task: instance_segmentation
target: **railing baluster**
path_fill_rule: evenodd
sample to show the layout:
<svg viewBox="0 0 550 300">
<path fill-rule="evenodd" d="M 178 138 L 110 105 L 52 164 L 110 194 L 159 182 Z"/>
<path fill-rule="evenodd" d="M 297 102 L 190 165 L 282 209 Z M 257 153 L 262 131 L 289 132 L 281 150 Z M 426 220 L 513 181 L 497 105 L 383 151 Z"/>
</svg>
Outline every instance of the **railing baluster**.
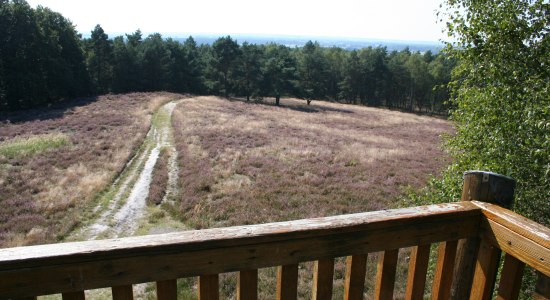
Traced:
<svg viewBox="0 0 550 300">
<path fill-rule="evenodd" d="M 214 274 L 212 275 L 203 275 L 199 277 L 199 287 L 198 300 L 219 300 L 219 274 Z"/>
<path fill-rule="evenodd" d="M 377 267 L 377 271 L 375 291 L 375 299 L 379 299 L 383 300 L 387 299 L 389 300 L 393 299 L 393 294 L 398 255 L 399 249 L 392 250 L 388 250 L 381 253 L 378 263 Z"/>
<path fill-rule="evenodd" d="M 290 265 L 278 266 L 277 285 L 277 300 L 296 300 L 297 296 L 298 264 L 294 264 Z"/>
<path fill-rule="evenodd" d="M 427 245 L 423 245 L 412 247 L 409 265 L 406 292 L 405 299 L 409 299 L 414 300 L 419 299 L 423 299 L 424 295 L 427 271 L 428 267 L 430 251 L 430 244 L 425 244 Z"/>
<path fill-rule="evenodd" d="M 239 272 L 237 288 L 237 300 L 256 300 L 258 297 L 258 270 L 244 270 Z"/>
<path fill-rule="evenodd" d="M 432 299 L 440 299 L 445 300 L 449 299 L 451 286 L 453 279 L 453 270 L 454 266 L 457 247 L 457 240 L 451 241 L 441 242 L 438 249 L 438 258 L 436 267 L 436 271 L 433 282 L 432 291 Z"/>
<path fill-rule="evenodd" d="M 518 298 L 521 285 L 521 281 L 525 264 L 511 255 L 507 254 L 505 256 L 503 269 L 502 269 L 498 293 L 496 299 L 503 300 L 512 299 L 516 299 Z"/>
<path fill-rule="evenodd" d="M 493 246 L 486 239 L 482 239 L 476 263 L 475 271 L 472 284 L 470 299 L 491 299 L 494 286 L 500 258 L 501 250 Z"/>
<path fill-rule="evenodd" d="M 85 300 L 85 295 L 84 291 L 76 291 L 78 292 L 73 292 L 63 293 L 62 295 L 62 299 L 65 300 Z"/>
<path fill-rule="evenodd" d="M 123 286 L 116 286 L 112 287 L 112 292 L 113 300 L 132 300 L 133 298 L 133 292 L 132 285 L 125 285 Z"/>
<path fill-rule="evenodd" d="M 363 255 L 356 255 L 350 256 L 346 258 L 346 274 L 345 281 L 344 300 L 362 300 L 363 298 L 364 285 L 366 272 L 366 268 L 367 254 Z"/>
<path fill-rule="evenodd" d="M 331 259 L 323 259 L 315 261 L 314 270 L 313 284 L 312 291 L 312 300 L 330 300 L 332 297 L 333 282 L 334 268 L 334 259 L 330 258 Z"/>
<path fill-rule="evenodd" d="M 534 292 L 533 297 L 536 300 L 549 300 L 550 298 L 550 277 L 538 271 L 536 272 L 538 277 Z"/>
<path fill-rule="evenodd" d="M 157 295 L 157 299 L 160 300 L 176 300 L 177 298 L 177 279 L 172 279 L 174 280 L 158 281 L 156 283 Z"/>
</svg>

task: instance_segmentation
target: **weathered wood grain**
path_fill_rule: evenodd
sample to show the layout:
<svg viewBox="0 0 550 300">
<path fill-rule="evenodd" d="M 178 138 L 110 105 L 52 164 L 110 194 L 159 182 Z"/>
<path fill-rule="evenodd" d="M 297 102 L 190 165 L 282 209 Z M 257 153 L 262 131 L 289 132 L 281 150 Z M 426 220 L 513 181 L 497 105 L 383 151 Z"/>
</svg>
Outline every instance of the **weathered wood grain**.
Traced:
<svg viewBox="0 0 550 300">
<path fill-rule="evenodd" d="M 491 172 L 481 171 L 468 171 L 464 173 L 462 194 L 461 201 L 469 201 L 476 200 L 490 203 L 494 203 L 507 208 L 511 207 L 514 199 L 515 179 Z M 480 241 L 479 237 L 471 237 L 466 239 L 462 239 L 458 242 L 455 266 L 453 273 L 453 282 L 451 288 L 451 299 L 456 300 L 466 299 L 470 294 L 471 287 Z"/>
<path fill-rule="evenodd" d="M 239 272 L 238 280 L 237 285 L 237 300 L 256 300 L 258 297 L 258 270 L 244 270 Z"/>
<path fill-rule="evenodd" d="M 112 294 L 113 300 L 133 300 L 133 292 L 132 285 L 126 285 L 122 286 L 116 286 L 112 287 Z"/>
<path fill-rule="evenodd" d="M 210 274 L 208 275 L 203 275 L 199 277 L 198 300 L 219 300 L 219 274 Z"/>
<path fill-rule="evenodd" d="M 378 262 L 377 266 L 377 270 L 375 290 L 375 299 L 385 300 L 389 300 L 393 299 L 393 292 L 394 288 L 395 278 L 399 249 L 395 249 L 393 250 L 387 250 L 381 253 Z"/>
<path fill-rule="evenodd" d="M 482 231 L 486 239 L 490 241 L 494 245 L 523 262 L 529 265 L 544 274 L 550 277 L 550 249 L 541 244 L 526 237 L 526 233 L 525 230 L 519 230 L 519 232 L 513 230 L 488 219 L 482 219 Z"/>
<path fill-rule="evenodd" d="M 488 219 L 497 223 L 542 246 L 542 247 L 550 249 L 550 229 L 544 226 L 511 211 L 493 204 L 485 203 L 476 201 L 472 201 L 473 204 L 481 208 L 484 216 Z"/>
<path fill-rule="evenodd" d="M 171 280 L 157 281 L 156 284 L 157 299 L 160 300 L 176 300 L 177 298 L 177 281 L 178 280 L 175 279 Z"/>
<path fill-rule="evenodd" d="M 435 274 L 433 282 L 432 293 L 432 299 L 443 300 L 449 299 L 450 295 L 451 286 L 453 279 L 453 271 L 457 246 L 457 240 L 440 243 L 438 250 L 438 257 Z"/>
<path fill-rule="evenodd" d="M 365 281 L 366 271 L 367 254 L 362 255 L 356 255 L 350 256 L 346 258 L 346 270 L 345 277 L 344 296 L 344 300 L 359 300 L 363 299 L 364 285 Z"/>
<path fill-rule="evenodd" d="M 501 253 L 500 249 L 492 245 L 489 241 L 482 239 L 479 251 L 471 289 L 470 299 L 476 299 L 487 300 L 491 299 L 492 294 L 495 283 L 496 276 Z"/>
<path fill-rule="evenodd" d="M 524 263 L 520 261 L 516 258 L 508 254 L 505 255 L 503 268 L 501 273 L 501 277 L 499 283 L 499 287 L 496 298 L 498 300 L 509 300 L 518 298 L 521 286 L 521 282 L 525 265 Z"/>
<path fill-rule="evenodd" d="M 428 245 L 423 245 L 412 247 L 410 259 L 409 266 L 405 299 L 420 300 L 424 298 L 425 286 L 430 253 L 430 244 L 426 244 Z"/>
<path fill-rule="evenodd" d="M 297 300 L 298 272 L 298 264 L 292 264 L 290 265 L 284 265 L 278 267 L 277 281 L 277 300 Z"/>
<path fill-rule="evenodd" d="M 213 274 L 281 265 L 294 264 L 299 262 L 380 251 L 467 237 L 475 235 L 479 224 L 480 208 L 470 203 L 453 203 L 420 207 L 269 224 L 214 229 L 109 240 L 1 249 L 0 254 L 0 298 L 32 296 L 154 281 L 160 281 L 205 274 Z"/>
<path fill-rule="evenodd" d="M 334 259 L 331 258 L 327 259 L 322 259 L 314 262 L 314 268 L 312 292 L 312 300 L 328 300 L 332 299 L 333 282 L 334 272 Z"/>
</svg>

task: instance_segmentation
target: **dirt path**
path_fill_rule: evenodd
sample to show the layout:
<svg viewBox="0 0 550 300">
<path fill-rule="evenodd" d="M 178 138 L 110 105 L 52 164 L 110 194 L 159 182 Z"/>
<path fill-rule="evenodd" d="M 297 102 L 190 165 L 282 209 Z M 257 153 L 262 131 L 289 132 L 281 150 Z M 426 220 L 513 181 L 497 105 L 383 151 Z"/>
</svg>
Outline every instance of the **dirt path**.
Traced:
<svg viewBox="0 0 550 300">
<path fill-rule="evenodd" d="M 169 177 L 167 193 L 163 201 L 173 199 L 177 192 L 177 177 L 178 173 L 177 158 L 177 152 L 174 145 L 171 123 L 171 115 L 179 100 L 164 104 L 152 117 L 151 127 L 136 155 L 128 162 L 124 170 L 100 200 L 98 205 L 91 212 L 90 222 L 72 233 L 66 240 L 75 241 L 114 238 L 143 234 L 167 232 L 186 229 L 184 225 L 172 219 L 169 214 L 163 212 L 162 208 L 147 206 L 146 202 L 154 168 L 162 148 L 167 148 L 170 155 L 168 162 Z M 86 299 L 112 299 L 111 290 L 107 289 L 86 290 Z M 151 292 L 148 283 L 133 285 L 135 299 L 144 299 L 149 298 Z M 162 217 L 151 224 L 150 217 L 161 212 Z M 52 295 L 39 298 L 46 300 L 60 299 L 60 295 Z"/>
<path fill-rule="evenodd" d="M 177 189 L 177 165 L 176 160 L 177 152 L 174 147 L 171 124 L 171 115 L 178 101 L 172 101 L 162 106 L 153 117 L 150 129 L 140 149 L 121 174 L 115 181 L 93 212 L 96 217 L 87 225 L 74 232 L 67 240 L 88 240 L 119 237 L 135 235 L 140 227 L 148 217 L 149 213 L 146 201 L 154 167 L 158 159 L 161 148 L 168 147 L 171 155 L 169 159 L 169 188 L 165 197 L 169 198 Z M 150 231 L 169 231 L 164 228 L 159 229 L 149 228 Z"/>
</svg>

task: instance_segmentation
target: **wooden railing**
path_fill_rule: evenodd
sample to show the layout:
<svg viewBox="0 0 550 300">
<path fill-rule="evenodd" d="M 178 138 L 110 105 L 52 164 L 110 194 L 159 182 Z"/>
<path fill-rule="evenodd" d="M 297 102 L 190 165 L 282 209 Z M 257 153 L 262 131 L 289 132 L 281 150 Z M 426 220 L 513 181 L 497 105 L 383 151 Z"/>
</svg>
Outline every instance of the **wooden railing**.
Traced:
<svg viewBox="0 0 550 300">
<path fill-rule="evenodd" d="M 438 244 L 437 261 L 431 291 L 431 299 L 449 299 L 457 275 L 454 271 L 459 241 L 480 239 L 476 253 L 470 299 L 490 299 L 493 292 L 501 251 L 505 253 L 504 263 L 497 293 L 499 299 L 514 299 L 518 296 L 524 264 L 530 265 L 544 276 L 550 276 L 550 230 L 498 205 L 474 201 L 452 203 L 259 225 L 232 227 L 106 240 L 0 249 L 0 299 L 31 299 L 38 295 L 62 293 L 64 299 L 84 299 L 84 290 L 112 287 L 113 299 L 133 299 L 132 284 L 156 282 L 157 299 L 176 299 L 177 291 L 176 278 L 199 276 L 198 291 L 199 299 L 219 299 L 219 274 L 238 270 L 237 299 L 258 299 L 258 268 L 277 266 L 277 299 L 297 299 L 298 262 L 315 261 L 312 288 L 312 299 L 332 299 L 334 258 L 346 257 L 344 299 L 363 299 L 367 257 L 370 253 L 382 251 L 378 263 L 374 295 L 375 299 L 393 299 L 393 294 L 398 253 L 398 249 L 412 247 L 405 295 L 406 299 L 424 299 L 431 244 Z"/>
</svg>

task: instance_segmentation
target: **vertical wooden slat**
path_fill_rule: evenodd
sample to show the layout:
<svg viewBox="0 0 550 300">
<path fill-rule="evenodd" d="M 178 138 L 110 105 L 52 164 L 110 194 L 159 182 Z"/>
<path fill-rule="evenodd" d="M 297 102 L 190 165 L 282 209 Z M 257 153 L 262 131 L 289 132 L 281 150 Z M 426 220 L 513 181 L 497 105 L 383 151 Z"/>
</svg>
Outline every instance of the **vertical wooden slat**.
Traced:
<svg viewBox="0 0 550 300">
<path fill-rule="evenodd" d="M 256 300 L 258 297 L 258 270 L 244 270 L 239 272 L 237 287 L 237 300 Z"/>
<path fill-rule="evenodd" d="M 172 279 L 174 280 L 158 281 L 156 283 L 157 299 L 160 300 L 176 300 L 177 298 L 177 279 Z"/>
<path fill-rule="evenodd" d="M 385 251 L 381 254 L 378 262 L 377 269 L 375 292 L 375 299 L 385 300 L 386 299 L 390 300 L 393 299 L 393 294 L 395 279 L 398 255 L 399 249 Z"/>
<path fill-rule="evenodd" d="M 517 259 L 513 255 L 506 254 L 505 256 L 503 269 L 502 269 L 498 293 L 496 299 L 503 300 L 514 299 L 518 298 L 521 285 L 521 281 L 525 264 Z"/>
<path fill-rule="evenodd" d="M 536 300 L 550 300 L 550 277 L 547 276 L 542 273 L 537 271 L 537 273 L 536 271 L 538 277 L 537 282 L 535 287 L 535 291 L 533 295 L 533 299 Z"/>
<path fill-rule="evenodd" d="M 493 246 L 486 240 L 482 240 L 480 246 L 471 290 L 470 299 L 491 299 L 499 263 L 501 250 Z"/>
<path fill-rule="evenodd" d="M 422 245 L 413 247 L 412 248 L 409 265 L 406 292 L 405 299 L 409 299 L 414 300 L 419 299 L 423 299 L 425 290 L 426 276 L 428 267 L 430 252 L 430 244 L 426 245 Z"/>
<path fill-rule="evenodd" d="M 64 293 L 62 295 L 62 299 L 65 300 L 85 300 L 85 295 L 84 291 L 80 291 L 76 292 Z"/>
<path fill-rule="evenodd" d="M 365 280 L 366 270 L 367 254 L 363 255 L 356 255 L 350 256 L 346 258 L 346 274 L 345 281 L 344 300 L 362 300 L 363 298 L 364 284 Z"/>
<path fill-rule="evenodd" d="M 312 291 L 312 300 L 330 300 L 332 297 L 333 282 L 334 268 L 334 259 L 323 259 L 321 260 L 315 261 L 314 270 L 313 284 Z"/>
<path fill-rule="evenodd" d="M 290 265 L 278 266 L 277 285 L 277 300 L 296 300 L 297 298 L 298 269 L 298 264 L 294 264 Z"/>
<path fill-rule="evenodd" d="M 451 286 L 453 279 L 453 271 L 457 246 L 457 240 L 451 241 L 441 242 L 438 249 L 438 257 L 435 274 L 433 282 L 432 291 L 432 299 L 440 299 L 445 300 L 449 299 Z"/>
<path fill-rule="evenodd" d="M 199 277 L 199 287 L 198 300 L 219 300 L 219 274 L 214 274 L 212 275 L 203 275 Z"/>
<path fill-rule="evenodd" d="M 112 292 L 113 300 L 132 300 L 133 298 L 133 294 L 132 285 L 125 285 L 123 286 L 118 286 L 112 287 Z"/>
</svg>

